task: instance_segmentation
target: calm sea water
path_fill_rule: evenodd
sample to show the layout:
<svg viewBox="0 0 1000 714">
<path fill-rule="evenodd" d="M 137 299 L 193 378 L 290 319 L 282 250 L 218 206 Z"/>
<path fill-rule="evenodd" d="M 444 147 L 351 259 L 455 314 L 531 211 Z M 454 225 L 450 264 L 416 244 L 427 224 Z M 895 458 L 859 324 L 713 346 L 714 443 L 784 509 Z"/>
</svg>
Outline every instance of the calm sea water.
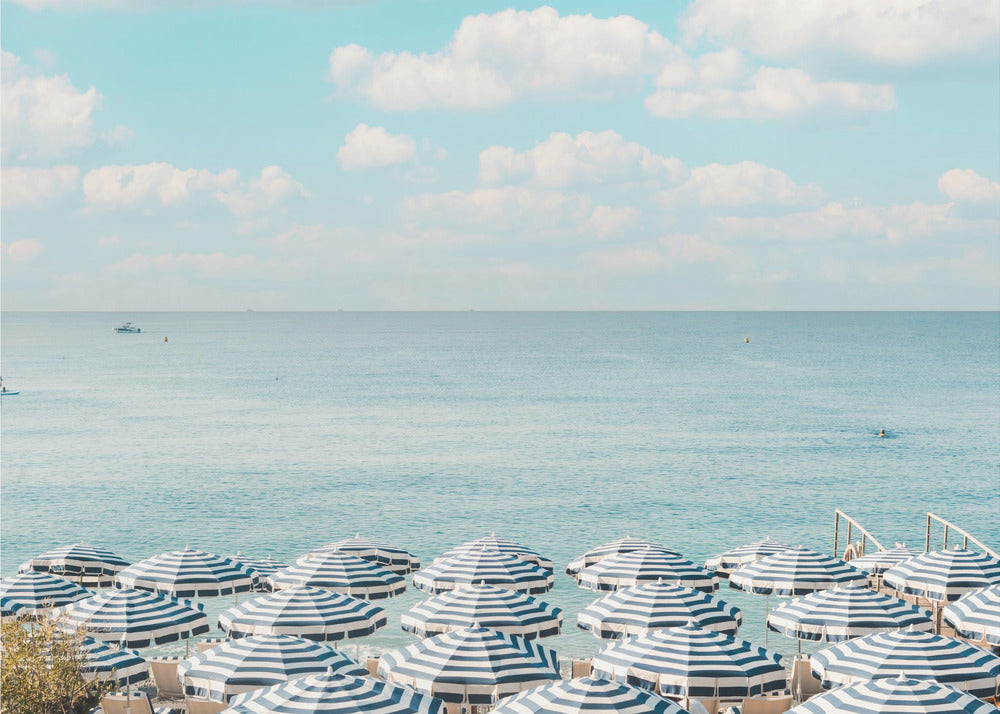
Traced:
<svg viewBox="0 0 1000 714">
<path fill-rule="evenodd" d="M 55 545 L 87 540 L 134 560 L 187 545 L 215 552 L 294 558 L 309 549 L 359 533 L 411 549 L 427 562 L 450 546 L 494 531 L 534 547 L 557 562 L 557 587 L 545 598 L 566 610 L 565 634 L 543 641 L 565 657 L 592 656 L 602 642 L 575 628 L 575 614 L 597 596 L 560 573 L 567 561 L 592 546 L 625 535 L 648 536 L 697 560 L 763 536 L 831 551 L 833 511 L 838 506 L 862 521 L 882 542 L 922 545 L 926 509 L 951 519 L 994 547 L 1000 546 L 1000 316 L 995 313 L 320 313 L 282 314 L 249 312 L 217 314 L 3 314 L 2 377 L 21 395 L 2 399 L 2 574 L 10 575 L 20 562 Z M 413 642 L 398 626 L 398 616 L 424 596 L 411 588 L 404 596 L 384 602 L 391 624 L 363 644 L 374 651 Z M 763 643 L 764 599 L 723 588 L 720 595 L 745 610 L 744 637 Z M 142 334 L 113 334 L 112 328 L 127 318 L 142 326 Z M 231 597 L 204 601 L 211 616 L 233 603 Z M 772 633 L 770 646 L 791 653 L 796 644 Z"/>
</svg>

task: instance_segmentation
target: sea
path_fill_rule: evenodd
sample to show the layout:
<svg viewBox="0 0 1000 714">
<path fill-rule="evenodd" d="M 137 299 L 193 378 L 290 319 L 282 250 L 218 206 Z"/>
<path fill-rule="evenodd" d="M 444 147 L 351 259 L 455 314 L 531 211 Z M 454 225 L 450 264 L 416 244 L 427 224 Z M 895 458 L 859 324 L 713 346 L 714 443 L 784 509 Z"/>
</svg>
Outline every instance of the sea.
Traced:
<svg viewBox="0 0 1000 714">
<path fill-rule="evenodd" d="M 360 534 L 411 550 L 426 563 L 454 545 L 493 533 L 517 540 L 554 560 L 557 585 L 541 598 L 565 610 L 564 633 L 541 641 L 565 659 L 593 656 L 604 643 L 576 627 L 576 614 L 601 594 L 578 588 L 564 570 L 568 561 L 600 543 L 629 535 L 661 542 L 695 562 L 763 537 L 832 553 L 835 508 L 852 515 L 882 543 L 924 547 L 927 510 L 948 519 L 995 549 L 1000 548 L 1000 313 L 630 312 L 248 312 L 239 313 L 3 313 L 0 329 L 3 384 L 21 394 L 1 398 L 0 575 L 13 575 L 20 563 L 55 546 L 83 541 L 106 547 L 132 561 L 187 546 L 217 553 L 293 559 L 327 543 Z M 784 654 L 795 652 L 799 643 L 764 629 L 765 611 L 778 600 L 731 590 L 724 581 L 718 595 L 744 611 L 740 636 Z M 399 615 L 427 596 L 410 586 L 402 596 L 377 602 L 389 612 L 388 627 L 343 647 L 348 654 L 375 654 L 416 641 L 399 627 Z M 202 599 L 212 622 L 234 597 Z M 138 334 L 116 334 L 112 328 L 128 319 L 143 330 Z M 934 525 L 931 546 L 942 547 L 943 528 Z"/>
</svg>

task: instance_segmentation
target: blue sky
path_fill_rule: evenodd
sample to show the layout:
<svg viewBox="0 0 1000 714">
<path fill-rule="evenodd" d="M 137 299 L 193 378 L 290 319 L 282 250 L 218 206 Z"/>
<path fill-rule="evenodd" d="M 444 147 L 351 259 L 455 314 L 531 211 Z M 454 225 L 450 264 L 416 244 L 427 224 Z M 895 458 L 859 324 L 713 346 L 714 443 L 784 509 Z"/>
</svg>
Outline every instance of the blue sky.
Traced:
<svg viewBox="0 0 1000 714">
<path fill-rule="evenodd" d="M 126 0 L 3 0 L 3 309 L 116 309 L 999 309 L 1000 289 L 1000 4 L 993 0 L 792 1 L 782 0 L 528 4 L 417 2 L 165 2 Z"/>
</svg>

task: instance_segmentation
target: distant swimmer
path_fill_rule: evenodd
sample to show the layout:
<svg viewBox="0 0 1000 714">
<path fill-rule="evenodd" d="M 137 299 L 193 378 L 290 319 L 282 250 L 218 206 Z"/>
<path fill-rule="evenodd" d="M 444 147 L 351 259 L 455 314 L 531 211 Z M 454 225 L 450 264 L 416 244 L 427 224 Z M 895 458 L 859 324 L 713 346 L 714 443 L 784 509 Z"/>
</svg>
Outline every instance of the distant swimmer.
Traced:
<svg viewBox="0 0 1000 714">
<path fill-rule="evenodd" d="M 745 337 L 745 344 L 748 344 L 749 342 L 749 338 L 747 337 Z"/>
<path fill-rule="evenodd" d="M 882 429 L 880 429 L 880 431 L 877 436 L 880 437 L 886 437 L 886 434 L 884 428 Z"/>
</svg>

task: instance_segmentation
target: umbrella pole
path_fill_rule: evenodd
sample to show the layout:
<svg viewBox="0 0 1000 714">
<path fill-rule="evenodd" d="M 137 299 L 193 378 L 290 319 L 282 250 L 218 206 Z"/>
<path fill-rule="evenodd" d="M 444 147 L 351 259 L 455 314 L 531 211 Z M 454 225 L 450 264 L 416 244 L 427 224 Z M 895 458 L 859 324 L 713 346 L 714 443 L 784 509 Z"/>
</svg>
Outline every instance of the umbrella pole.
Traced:
<svg viewBox="0 0 1000 714">
<path fill-rule="evenodd" d="M 769 638 L 769 629 L 767 623 L 767 617 L 769 613 L 769 601 L 770 593 L 766 593 L 766 601 L 765 624 L 765 646 L 767 646 Z"/>
</svg>

